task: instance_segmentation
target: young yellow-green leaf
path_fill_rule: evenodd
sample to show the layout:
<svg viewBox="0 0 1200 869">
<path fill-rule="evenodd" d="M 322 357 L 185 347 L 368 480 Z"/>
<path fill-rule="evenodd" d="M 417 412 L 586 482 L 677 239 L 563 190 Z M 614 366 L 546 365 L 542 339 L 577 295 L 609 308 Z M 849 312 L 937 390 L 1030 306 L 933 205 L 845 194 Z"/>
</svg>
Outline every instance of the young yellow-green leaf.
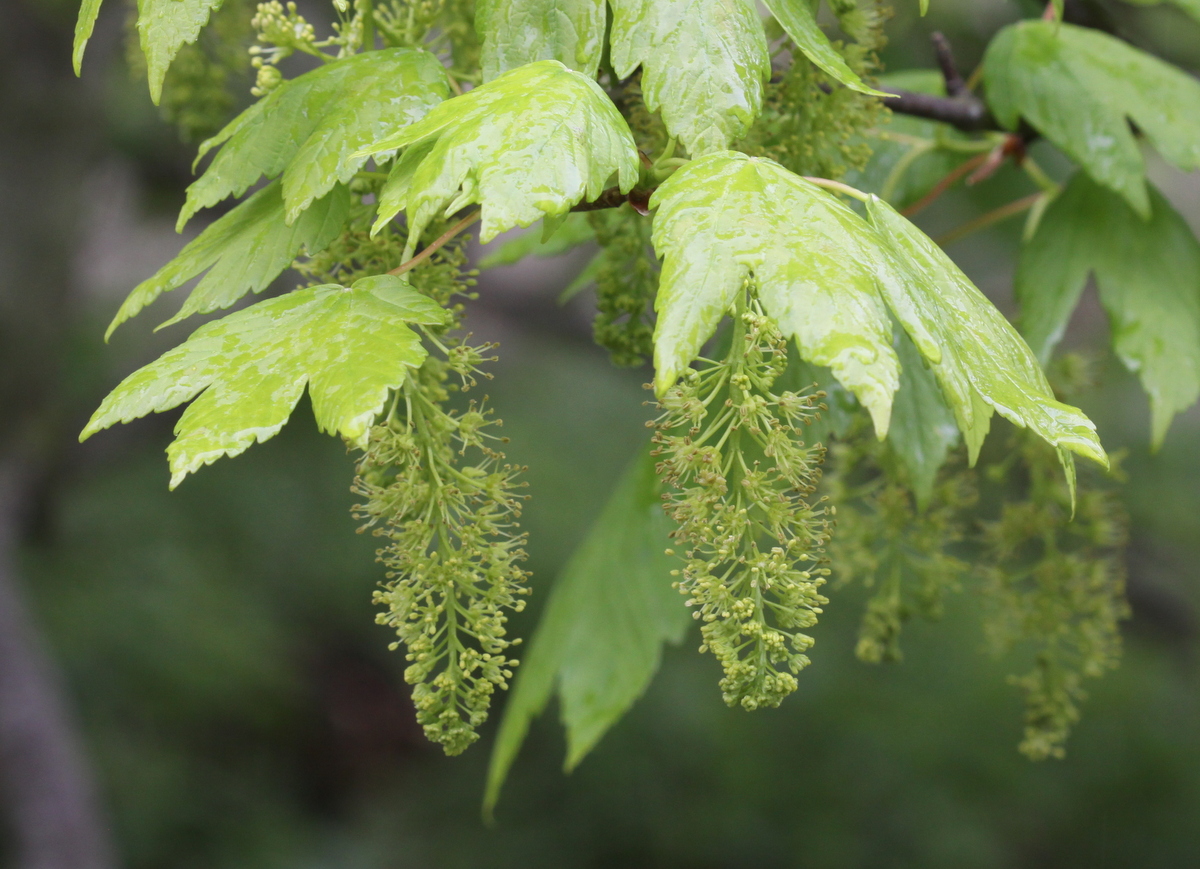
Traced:
<svg viewBox="0 0 1200 869">
<path fill-rule="evenodd" d="M 170 63 L 183 45 L 195 42 L 201 29 L 208 23 L 210 15 L 220 7 L 222 0 L 138 0 L 137 26 L 141 48 L 146 61 L 151 99 L 157 106 L 161 96 L 162 83 Z"/>
<path fill-rule="evenodd" d="M 543 711 L 557 682 L 568 741 L 566 769 L 573 769 L 644 691 L 659 666 L 663 642 L 680 643 L 691 617 L 678 592 L 672 586 L 673 560 L 663 552 L 669 544 L 670 523 L 662 510 L 654 459 L 647 448 L 622 477 L 600 516 L 551 589 L 545 612 L 519 669 L 491 757 L 484 802 L 485 812 L 490 814 L 532 719 Z"/>
<path fill-rule="evenodd" d="M 72 56 L 73 67 L 76 75 L 80 75 L 82 59 L 87 43 L 92 35 L 102 0 L 82 0 L 75 29 Z"/>
<path fill-rule="evenodd" d="M 764 0 L 764 5 L 784 29 L 795 45 L 809 60 L 837 80 L 857 91 L 878 96 L 887 96 L 887 94 L 868 87 L 846 63 L 817 24 L 813 8 L 808 0 Z"/>
<path fill-rule="evenodd" d="M 189 186 L 178 224 L 180 229 L 197 210 L 213 205 L 231 195 L 239 196 L 262 177 L 273 178 L 282 173 L 282 193 L 289 225 L 314 200 L 325 195 L 336 183 L 347 183 L 368 159 L 359 149 L 418 120 L 449 95 L 445 72 L 435 56 L 422 50 L 399 48 L 365 52 L 325 65 L 285 82 L 232 121 L 226 128 L 200 146 L 199 157 L 223 145 L 204 174 Z"/>
<path fill-rule="evenodd" d="M 1020 427 L 1027 427 L 1054 446 L 1083 455 L 1107 466 L 1107 457 L 1096 435 L 1094 424 L 1078 409 L 1057 401 L 1034 355 L 1013 327 L 934 242 L 886 203 L 872 196 L 868 203 L 868 213 L 888 262 L 883 274 L 883 290 L 889 306 L 932 369 L 967 444 L 972 464 L 976 459 L 994 410 Z"/>
<path fill-rule="evenodd" d="M 908 335 L 898 329 L 895 342 L 902 368 L 899 388 L 894 401 L 889 441 L 897 457 L 907 472 L 919 507 L 923 510 L 932 495 L 938 471 L 944 463 L 951 448 L 957 443 L 959 434 L 954 416 L 946 406 L 936 380 Z"/>
<path fill-rule="evenodd" d="M 618 77 L 629 77 L 639 65 L 643 68 L 642 91 L 648 109 L 660 112 L 669 133 L 680 139 L 693 156 L 728 148 L 733 141 L 744 135 L 761 110 L 764 84 L 770 74 L 770 59 L 762 21 L 752 0 L 611 0 L 613 15 L 611 31 L 611 60 Z"/>
<path fill-rule="evenodd" d="M 476 13 L 476 28 L 483 38 L 481 62 L 484 82 L 490 81 L 505 72 L 534 61 L 553 59 L 590 77 L 595 77 L 603 51 L 606 22 L 606 3 L 602 0 L 479 0 Z"/>
<path fill-rule="evenodd" d="M 106 332 L 106 340 L 120 324 L 133 317 L 162 294 L 177 288 L 205 270 L 210 270 L 193 290 L 179 312 L 162 326 L 170 325 L 196 313 L 206 313 L 228 307 L 247 293 L 261 293 L 304 250 L 311 255 L 322 251 L 340 232 L 349 211 L 350 199 L 348 189 L 340 184 L 303 213 L 292 226 L 286 226 L 280 181 L 276 180 L 255 193 L 212 224 L 185 246 L 173 260 L 133 290 L 122 305 Z"/>
<path fill-rule="evenodd" d="M 1055 22 L 1026 21 L 1004 28 L 991 42 L 983 65 L 989 103 L 999 122 L 1014 130 L 1022 117 L 1083 167 L 1098 182 L 1122 195 L 1146 219 L 1151 209 L 1144 181 L 1144 163 L 1127 119 L 1132 120 L 1166 159 L 1185 171 L 1200 168 L 1200 82 L 1179 69 L 1100 31 Z"/>
<path fill-rule="evenodd" d="M 652 242 L 664 262 L 656 304 L 655 359 L 657 392 L 662 395 L 700 352 L 747 279 L 754 279 L 762 305 L 784 334 L 795 339 L 802 359 L 829 368 L 871 413 L 879 437 L 886 435 L 893 394 L 898 387 L 899 365 L 891 342 L 892 326 L 877 286 L 877 240 L 861 218 L 836 198 L 771 161 L 732 152 L 720 152 L 688 163 L 659 187 L 650 203 L 656 209 Z"/>
<path fill-rule="evenodd" d="M 527 226 L 545 216 L 559 216 L 584 199 L 596 199 L 614 180 L 625 193 L 638 181 L 639 160 L 632 134 L 615 106 L 593 80 L 551 59 L 525 65 L 434 108 L 426 117 L 406 129 L 375 144 L 360 154 L 371 154 L 401 148 L 408 149 L 395 164 L 381 195 L 375 232 L 402 209 L 407 209 L 410 255 L 426 226 L 440 213 L 451 214 L 468 205 L 482 203 L 482 243 L 515 226 Z"/>
<path fill-rule="evenodd" d="M 286 422 L 307 384 L 319 428 L 360 445 L 391 391 L 402 384 L 410 368 L 420 365 L 427 353 L 407 323 L 438 324 L 445 320 L 445 311 L 399 278 L 381 276 L 363 279 L 350 288 L 332 285 L 313 287 L 268 300 L 201 327 L 186 342 L 130 375 L 106 398 L 81 434 L 81 440 L 111 425 L 172 408 L 196 398 L 179 419 L 168 453 L 173 489 L 189 473 L 226 455 L 233 456 L 274 436 Z"/>
<path fill-rule="evenodd" d="M 1137 372 L 1151 400 L 1153 448 L 1160 446 L 1174 415 L 1193 404 L 1200 395 L 1200 245 L 1183 219 L 1157 190 L 1150 188 L 1151 218 L 1145 222 L 1120 198 L 1079 172 L 1046 212 L 1034 237 L 1023 248 L 1016 284 L 1023 333 L 1041 360 L 1047 360 L 1061 337 L 1091 272 L 1095 274 L 1101 301 L 1111 320 L 1114 350 L 1131 371 Z"/>
</svg>

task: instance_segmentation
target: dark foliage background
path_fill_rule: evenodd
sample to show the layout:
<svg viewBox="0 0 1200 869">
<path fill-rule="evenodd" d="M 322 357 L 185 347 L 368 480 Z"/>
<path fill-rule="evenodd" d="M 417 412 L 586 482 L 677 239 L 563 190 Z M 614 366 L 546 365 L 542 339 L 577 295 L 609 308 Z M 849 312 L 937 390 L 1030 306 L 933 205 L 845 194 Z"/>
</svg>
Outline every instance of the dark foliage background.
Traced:
<svg viewBox="0 0 1200 869">
<path fill-rule="evenodd" d="M 1146 401 L 1133 379 L 1108 359 L 1106 385 L 1083 398 L 1110 449 L 1127 447 L 1132 535 L 1126 663 L 1097 684 L 1064 761 L 1032 764 L 1017 754 L 1021 701 L 1003 679 L 1012 667 L 984 656 L 970 596 L 955 598 L 942 623 L 909 628 L 903 664 L 871 668 L 852 656 L 862 591 L 841 590 L 818 627 L 814 662 L 783 709 L 748 715 L 721 705 L 714 661 L 694 654 L 695 639 L 670 652 L 648 695 L 573 776 L 562 776 L 563 739 L 551 714 L 536 725 L 510 781 L 493 830 L 481 824 L 478 808 L 490 737 L 460 759 L 445 759 L 415 728 L 388 634 L 374 625 L 370 596 L 378 577 L 371 539 L 357 536 L 349 514 L 351 462 L 340 443 L 316 434 L 304 409 L 276 440 L 204 471 L 170 494 L 162 451 L 169 439 L 170 415 L 74 443 L 85 417 L 118 378 L 188 332 L 188 325 L 153 336 L 148 319 L 124 327 L 107 348 L 99 338 L 119 298 L 182 245 L 171 229 L 193 152 L 160 120 L 124 63 L 121 4 L 105 9 L 80 82 L 69 74 L 75 0 L 3 0 L 0 10 L 0 449 L 14 484 L 0 494 L 16 543 L 9 577 L 29 607 L 5 614 L 37 629 L 63 679 L 121 864 L 136 869 L 487 867 L 1186 867 L 1200 854 L 1200 710 L 1196 605 L 1200 599 L 1200 413 L 1178 419 L 1161 453 L 1148 455 Z M 586 297 L 562 310 L 553 300 L 578 258 L 498 269 L 484 277 L 469 320 L 476 333 L 504 344 L 490 393 L 511 439 L 511 457 L 530 466 L 527 519 L 535 591 L 545 591 L 643 436 L 645 372 L 617 372 L 591 344 Z M 932 66 L 928 32 L 945 30 L 969 69 L 996 27 L 1024 11 L 1006 0 L 937 0 L 923 21 L 901 0 L 888 67 Z M 1200 67 L 1200 28 L 1172 11 L 1095 3 L 1135 40 L 1194 70 Z M 1006 225 L 958 243 L 951 252 L 1004 308 L 1020 229 Z M 921 219 L 931 229 L 947 229 L 1005 200 L 999 184 L 948 199 Z M 1200 183 L 1156 167 L 1159 185 L 1200 226 Z M 1094 300 L 1075 318 L 1069 342 L 1076 348 L 1103 348 L 1106 324 Z M 9 774 L 6 817 L 13 818 L 29 783 Z M 536 603 L 515 627 L 527 634 L 540 610 Z M 14 835 L 3 831 L 0 851 L 15 861 Z M 22 761 L 0 746 L 0 764 L 16 771 Z"/>
</svg>

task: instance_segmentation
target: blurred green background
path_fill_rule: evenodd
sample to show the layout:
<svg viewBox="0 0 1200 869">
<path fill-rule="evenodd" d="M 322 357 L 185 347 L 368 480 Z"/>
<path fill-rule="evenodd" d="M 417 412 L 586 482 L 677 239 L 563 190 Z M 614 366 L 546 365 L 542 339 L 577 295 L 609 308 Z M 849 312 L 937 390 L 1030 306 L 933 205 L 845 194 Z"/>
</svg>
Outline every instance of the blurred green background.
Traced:
<svg viewBox="0 0 1200 869">
<path fill-rule="evenodd" d="M 171 229 L 194 152 L 160 119 L 124 62 L 123 7 L 104 12 L 79 81 L 69 74 L 74 0 L 2 0 L 0 27 L 0 448 L 35 456 L 37 473 L 20 506 L 20 574 L 38 625 L 62 670 L 123 865 L 137 869 L 465 867 L 1186 867 L 1200 865 L 1200 703 L 1196 608 L 1200 598 L 1200 413 L 1180 416 L 1159 455 L 1147 454 L 1147 402 L 1134 379 L 1108 360 L 1106 385 L 1082 399 L 1110 450 L 1128 446 L 1126 498 L 1132 517 L 1126 660 L 1118 672 L 1095 682 L 1065 760 L 1032 764 L 1019 755 L 1021 699 L 1003 679 L 1013 666 L 986 657 L 969 594 L 954 599 L 942 623 L 909 627 L 903 664 L 872 667 L 852 655 L 864 595 L 857 587 L 838 591 L 815 633 L 818 643 L 798 693 L 777 710 L 747 714 L 721 704 L 712 657 L 696 655 L 696 637 L 669 653 L 648 694 L 573 775 L 562 775 L 563 740 L 552 710 L 533 727 L 490 830 L 480 821 L 479 800 L 495 720 L 465 757 L 447 760 L 415 727 L 388 631 L 373 624 L 374 547 L 349 518 L 351 461 L 340 442 L 317 435 L 306 407 L 274 441 L 207 469 L 169 494 L 164 456 L 174 415 L 145 420 L 78 445 L 74 437 L 100 398 L 120 377 L 188 333 L 188 325 L 152 335 L 155 313 L 122 328 L 107 347 L 99 336 L 121 297 L 183 244 Z M 536 601 L 514 627 L 528 636 L 550 584 L 644 436 L 646 372 L 615 371 L 589 341 L 587 298 L 559 309 L 553 298 L 579 260 L 569 258 L 495 270 L 483 277 L 468 325 L 503 344 L 489 392 L 511 440 L 510 457 L 529 466 L 528 532 Z M 969 70 L 997 26 L 1030 11 L 1005 0 L 935 0 L 928 20 L 914 17 L 915 0 L 898 0 L 888 69 L 932 66 L 928 32 L 945 30 Z M 1169 9 L 1135 9 L 1102 3 L 1131 38 L 1194 70 L 1200 69 L 1200 28 Z M 950 251 L 1006 311 L 1020 221 L 958 242 Z M 932 231 L 952 227 L 1003 201 L 1008 193 L 998 184 L 950 197 L 921 219 Z M 1200 227 L 1198 180 L 1155 168 L 1163 190 Z M 1102 348 L 1106 324 L 1093 297 L 1076 315 L 1069 344 Z"/>
</svg>

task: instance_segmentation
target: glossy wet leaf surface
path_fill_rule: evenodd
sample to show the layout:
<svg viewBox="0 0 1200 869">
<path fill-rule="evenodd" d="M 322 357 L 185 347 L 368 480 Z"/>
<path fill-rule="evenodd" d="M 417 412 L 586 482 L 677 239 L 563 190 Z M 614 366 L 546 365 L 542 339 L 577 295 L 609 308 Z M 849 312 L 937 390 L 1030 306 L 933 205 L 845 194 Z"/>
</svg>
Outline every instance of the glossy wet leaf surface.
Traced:
<svg viewBox="0 0 1200 869">
<path fill-rule="evenodd" d="M 786 336 L 794 338 L 803 359 L 830 369 L 870 412 L 881 437 L 887 430 L 893 394 L 898 386 L 899 364 L 891 344 L 892 327 L 877 287 L 875 237 L 859 216 L 833 196 L 770 161 L 725 151 L 687 164 L 660 187 L 650 203 L 656 208 L 653 236 L 655 249 L 664 260 L 657 302 L 658 321 L 655 336 L 656 388 L 663 393 L 701 351 L 747 279 L 753 276 L 764 309 Z"/>
<path fill-rule="evenodd" d="M 200 158 L 219 145 L 220 150 L 204 174 L 188 188 L 187 200 L 178 220 L 180 228 L 200 208 L 209 207 L 230 196 L 239 196 L 262 177 L 273 178 L 282 174 L 282 192 L 288 222 L 292 222 L 314 200 L 325 195 L 335 184 L 348 182 L 367 160 L 358 150 L 418 120 L 450 94 L 445 73 L 437 58 L 425 51 L 409 49 L 386 49 L 359 54 L 318 68 L 285 82 L 236 118 L 223 130 L 200 146 Z"/>
<path fill-rule="evenodd" d="M 210 270 L 191 292 L 180 311 L 163 325 L 175 323 L 195 313 L 206 313 L 228 307 L 247 293 L 260 293 L 291 264 L 303 249 L 310 255 L 320 252 L 338 235 L 349 211 L 350 197 L 345 186 L 338 186 L 302 214 L 290 227 L 286 225 L 280 184 L 277 180 L 258 191 L 213 223 L 191 242 L 169 263 L 133 290 L 122 305 L 108 329 L 107 336 L 123 322 L 135 315 L 165 292 L 174 290 L 205 270 Z"/>
<path fill-rule="evenodd" d="M 623 118 L 596 82 L 552 59 L 526 65 L 434 108 L 425 118 L 399 133 L 372 144 L 369 153 L 407 149 L 396 162 L 381 194 L 376 231 L 402 209 L 407 211 L 410 246 L 415 245 L 425 227 L 442 213 L 451 214 L 472 204 L 482 204 L 481 241 L 485 243 L 506 230 L 529 225 L 545 216 L 561 216 L 577 203 L 596 199 L 612 183 L 626 193 L 637 182 L 639 160 L 634 140 Z"/>
<path fill-rule="evenodd" d="M 611 60 L 619 78 L 630 77 L 640 64 L 643 71 L 641 86 L 648 109 L 660 112 L 669 133 L 679 138 L 693 156 L 727 148 L 745 133 L 762 108 L 764 83 L 770 75 L 770 60 L 762 23 L 754 3 L 747 0 L 612 0 Z"/>
<path fill-rule="evenodd" d="M 692 617 L 681 596 L 672 586 L 673 558 L 664 554 L 671 525 L 661 507 L 659 482 L 654 471 L 655 460 L 646 448 L 618 483 L 605 508 L 552 587 L 541 622 L 523 658 L 493 750 L 484 805 L 490 811 L 534 717 L 542 713 L 557 686 L 568 743 L 566 768 L 574 768 L 645 690 L 659 665 L 663 643 L 679 643 Z"/>
<path fill-rule="evenodd" d="M 868 213 L 887 261 L 881 285 L 889 306 L 930 366 L 963 434 L 973 463 L 988 431 L 993 411 L 1019 426 L 1027 427 L 1051 444 L 1107 465 L 1107 458 L 1095 432 L 1095 426 L 1080 410 L 1057 401 L 1032 351 L 1006 319 L 933 241 L 888 205 L 874 196 L 868 204 Z"/>
<path fill-rule="evenodd" d="M 186 342 L 130 375 L 107 397 L 87 425 L 80 439 L 115 424 L 172 408 L 195 398 L 179 419 L 168 453 L 174 488 L 188 474 L 227 455 L 234 456 L 275 435 L 286 422 L 307 384 L 319 429 L 360 445 L 388 396 L 427 355 L 418 336 L 407 323 L 443 323 L 444 310 L 399 278 L 381 276 L 360 280 L 352 289 L 330 284 L 306 289 L 260 303 L 199 328 Z"/>
<path fill-rule="evenodd" d="M 1082 166 L 1098 182 L 1122 195 L 1141 216 L 1148 217 L 1150 207 L 1144 179 L 1144 163 L 1128 121 L 1132 121 L 1166 159 L 1185 171 L 1200 168 L 1200 82 L 1183 71 L 1106 33 L 1062 23 L 1027 20 L 1000 31 L 989 47 L 983 64 L 988 103 L 999 121 L 1014 130 L 1022 118 Z"/>
<path fill-rule="evenodd" d="M 838 81 L 855 90 L 869 94 L 884 95 L 880 92 L 867 86 L 836 51 L 828 38 L 818 25 L 810 0 L 764 0 L 764 4 L 784 29 L 795 45 L 808 59 Z"/>
<path fill-rule="evenodd" d="M 1157 190 L 1150 188 L 1151 220 L 1145 221 L 1120 198 L 1079 172 L 1047 210 L 1035 235 L 1022 251 L 1015 289 L 1021 305 L 1022 331 L 1040 358 L 1047 361 L 1062 335 L 1091 273 L 1095 275 L 1100 299 L 1110 318 L 1114 350 L 1130 370 L 1137 373 L 1151 400 L 1152 445 L 1160 446 L 1174 415 L 1192 405 L 1200 394 L 1200 246 L 1188 225 Z"/>
<path fill-rule="evenodd" d="M 606 3 L 602 0 L 479 0 L 476 15 L 476 30 L 483 35 L 482 66 L 484 81 L 490 81 L 507 71 L 537 60 L 553 59 L 590 77 L 595 77 L 603 52 L 606 23 Z"/>
</svg>

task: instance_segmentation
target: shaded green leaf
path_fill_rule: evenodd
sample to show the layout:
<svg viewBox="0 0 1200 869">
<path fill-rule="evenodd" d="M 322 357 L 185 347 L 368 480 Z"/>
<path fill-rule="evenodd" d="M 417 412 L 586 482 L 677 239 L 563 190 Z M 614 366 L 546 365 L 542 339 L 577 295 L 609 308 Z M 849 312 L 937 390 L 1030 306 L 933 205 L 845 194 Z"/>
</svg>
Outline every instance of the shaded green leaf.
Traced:
<svg viewBox="0 0 1200 869">
<path fill-rule="evenodd" d="M 1063 333 L 1091 272 L 1095 274 L 1101 300 L 1111 319 L 1114 350 L 1128 368 L 1138 374 L 1152 402 L 1152 446 L 1160 446 L 1174 415 L 1194 403 L 1200 394 L 1200 245 L 1184 220 L 1157 190 L 1150 188 L 1151 220 L 1143 221 L 1124 201 L 1079 172 L 1046 212 L 1034 237 L 1023 248 L 1016 283 L 1023 333 L 1041 360 L 1047 361 Z"/>
<path fill-rule="evenodd" d="M 550 59 L 523 66 L 434 108 L 423 120 L 359 153 L 372 154 L 404 147 L 408 149 L 396 163 L 381 193 L 375 232 L 402 209 L 407 209 L 410 256 L 425 227 L 440 213 L 451 214 L 470 204 L 482 203 L 482 243 L 515 226 L 527 226 L 545 216 L 563 215 L 579 201 L 596 199 L 614 181 L 627 193 L 638 180 L 639 160 L 633 137 L 621 115 L 595 81 Z"/>
<path fill-rule="evenodd" d="M 1149 218 L 1150 206 L 1144 180 L 1144 163 L 1127 119 L 1132 120 L 1166 159 L 1185 171 L 1200 168 L 1200 83 L 1181 70 L 1100 31 L 1055 22 L 1025 21 L 1003 29 L 990 44 L 983 65 L 989 103 L 999 122 L 1014 130 L 1022 117 L 1077 162 L 1098 182 L 1122 195 L 1141 216 Z"/>
<path fill-rule="evenodd" d="M 479 261 L 479 267 L 483 269 L 518 263 L 527 256 L 550 257 L 559 255 L 579 246 L 595 240 L 595 234 L 585 213 L 571 213 L 560 227 L 545 242 L 537 232 L 525 232 L 500 244 Z"/>
<path fill-rule="evenodd" d="M 534 61 L 552 59 L 590 77 L 595 77 L 603 51 L 606 22 L 606 5 L 604 0 L 479 0 L 476 13 L 476 28 L 483 38 L 481 62 L 484 82 L 490 81 L 503 73 Z"/>
<path fill-rule="evenodd" d="M 883 274 L 883 290 L 889 306 L 932 369 L 967 444 L 972 464 L 989 429 L 992 412 L 997 412 L 1020 427 L 1027 427 L 1056 447 L 1083 455 L 1107 466 L 1107 457 L 1096 436 L 1094 424 L 1078 409 L 1057 401 L 1034 355 L 1013 327 L 931 239 L 879 198 L 871 196 L 867 209 L 889 263 Z"/>
<path fill-rule="evenodd" d="M 891 343 L 892 326 L 877 288 L 877 240 L 861 218 L 836 198 L 771 161 L 725 151 L 690 162 L 659 187 L 650 204 L 657 209 L 652 240 L 664 263 L 656 306 L 659 315 L 655 336 L 656 388 L 661 395 L 700 352 L 747 279 L 755 280 L 763 307 L 785 335 L 794 338 L 804 360 L 831 368 L 840 382 L 853 392 L 870 412 L 880 438 L 887 433 L 892 397 L 898 385 L 899 365 Z"/>
<path fill-rule="evenodd" d="M 322 66 L 286 82 L 237 117 L 218 134 L 200 145 L 199 157 L 223 145 L 204 174 L 190 185 L 178 222 L 180 229 L 199 209 L 211 206 L 231 195 L 239 196 L 262 177 L 273 178 L 282 173 L 282 193 L 289 224 L 315 199 L 325 195 L 336 183 L 347 183 L 368 159 L 359 149 L 418 120 L 449 95 L 444 69 L 433 54 L 420 50 L 397 48 L 366 52 Z"/>
<path fill-rule="evenodd" d="M 897 457 L 909 476 L 919 508 L 924 509 L 932 496 L 937 475 L 959 435 L 954 416 L 946 406 L 936 380 L 910 338 L 902 330 L 897 332 L 895 342 L 902 368 L 899 388 L 894 401 L 889 441 Z"/>
<path fill-rule="evenodd" d="M 1200 0 L 1167 0 L 1173 5 L 1185 12 L 1198 22 L 1200 22 Z"/>
<path fill-rule="evenodd" d="M 1186 13 L 1200 23 L 1200 0 L 1164 0 L 1169 4 L 1178 8 Z M 1125 0 L 1125 2 L 1140 6 L 1155 6 L 1165 1 L 1163 0 Z"/>
<path fill-rule="evenodd" d="M 730 143 L 744 135 L 761 110 L 764 83 L 770 76 L 770 60 L 761 17 L 751 0 L 611 0 L 613 15 L 611 34 L 611 58 L 618 77 L 629 77 L 639 65 L 643 68 L 642 91 L 648 110 L 660 112 L 669 134 L 679 138 L 693 156 L 728 148 Z"/>
<path fill-rule="evenodd" d="M 302 214 L 292 226 L 286 226 L 279 181 L 274 181 L 248 198 L 212 224 L 185 246 L 175 258 L 131 292 L 108 327 L 106 338 L 123 322 L 133 317 L 162 294 L 177 288 L 207 269 L 207 273 L 192 291 L 179 312 L 162 326 L 173 324 L 195 313 L 206 313 L 228 307 L 247 293 L 261 293 L 304 250 L 310 255 L 320 252 L 339 234 L 349 211 L 350 200 L 348 188 L 340 185 Z"/>
<path fill-rule="evenodd" d="M 361 446 L 375 417 L 382 409 L 390 391 L 402 384 L 410 368 L 420 365 L 427 353 L 407 323 L 440 324 L 445 320 L 444 310 L 397 277 L 367 278 L 349 289 L 336 285 L 315 286 L 265 301 L 201 327 L 183 344 L 127 377 L 104 401 L 81 434 L 81 440 L 113 424 L 170 409 L 195 398 L 175 425 L 176 438 L 167 449 L 174 488 L 191 472 L 225 455 L 234 456 L 272 437 L 285 424 L 307 384 L 319 428 Z"/>
<path fill-rule="evenodd" d="M 492 754 L 484 801 L 485 812 L 490 814 L 499 797 L 501 786 L 520 748 L 532 719 L 543 711 L 557 685 L 568 743 L 565 767 L 572 770 L 642 694 L 659 666 L 663 642 L 680 643 L 691 617 L 672 581 L 673 560 L 664 554 L 671 525 L 662 509 L 654 457 L 647 448 L 624 474 L 602 512 L 552 588 L 544 614 L 518 672 Z"/>
<path fill-rule="evenodd" d="M 808 0 L 764 0 L 764 4 L 783 28 L 797 48 L 812 62 L 838 81 L 855 90 L 868 94 L 883 96 L 887 95 L 869 87 L 861 79 L 846 63 L 816 22 L 813 7 Z"/>
<path fill-rule="evenodd" d="M 1173 5 L 1185 12 L 1198 22 L 1200 22 L 1200 0 L 1167 0 Z"/>
</svg>

